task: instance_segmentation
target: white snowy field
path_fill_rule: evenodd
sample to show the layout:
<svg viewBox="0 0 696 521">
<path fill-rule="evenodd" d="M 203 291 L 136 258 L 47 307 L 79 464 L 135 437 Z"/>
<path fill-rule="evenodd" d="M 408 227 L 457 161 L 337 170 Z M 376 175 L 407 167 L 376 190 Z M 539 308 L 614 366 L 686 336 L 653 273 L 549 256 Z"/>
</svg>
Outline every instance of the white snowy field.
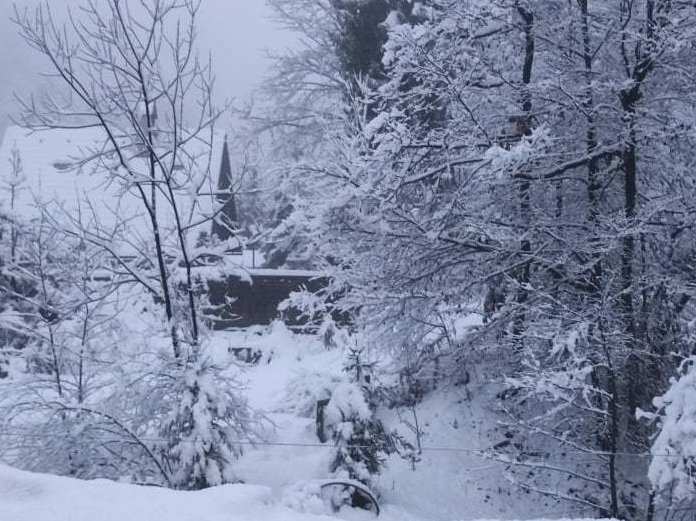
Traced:
<svg viewBox="0 0 696 521">
<path fill-rule="evenodd" d="M 310 497 L 300 498 L 301 491 L 297 489 L 279 497 L 275 497 L 270 487 L 246 484 L 225 485 L 195 492 L 174 491 L 162 488 L 125 484 L 104 480 L 83 481 L 70 478 L 31 473 L 0 465 L 0 521 L 308 521 L 333 519 L 327 515 L 309 512 L 300 506 Z M 346 517 L 353 520 L 374 519 L 374 514 L 366 511 L 351 511 Z M 388 512 L 380 518 L 387 520 L 416 520 L 400 512 Z M 318 501 L 312 508 L 316 511 L 326 506 Z"/>
</svg>

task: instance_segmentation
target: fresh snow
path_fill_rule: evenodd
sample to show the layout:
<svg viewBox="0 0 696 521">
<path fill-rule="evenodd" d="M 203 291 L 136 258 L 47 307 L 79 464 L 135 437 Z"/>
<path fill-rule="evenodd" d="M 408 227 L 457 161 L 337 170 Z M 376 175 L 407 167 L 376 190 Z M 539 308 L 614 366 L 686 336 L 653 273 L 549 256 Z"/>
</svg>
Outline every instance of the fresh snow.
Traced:
<svg viewBox="0 0 696 521">
<path fill-rule="evenodd" d="M 83 481 L 68 478 L 28 473 L 0 465 L 0 520 L 5 521 L 253 521 L 306 521 L 326 519 L 326 517 L 295 511 L 278 501 L 272 501 L 271 488 L 255 485 L 227 485 L 196 492 L 186 492 L 117 483 L 105 480 Z"/>
<path fill-rule="evenodd" d="M 410 462 L 394 454 L 388 459 L 386 469 L 376 478 L 381 506 L 386 517 L 390 511 L 407 512 L 419 519 L 436 521 L 586 516 L 589 510 L 520 492 L 517 486 L 505 478 L 505 465 L 482 458 L 474 452 L 484 450 L 504 439 L 498 424 L 502 418 L 491 412 L 491 377 L 486 371 L 472 372 L 470 386 L 445 388 L 427 396 L 417 409 L 425 450 L 413 469 Z M 245 367 L 242 377 L 247 387 L 245 393 L 253 407 L 266 413 L 273 426 L 264 435 L 270 445 L 247 448 L 241 459 L 234 464 L 235 474 L 248 483 L 262 484 L 271 487 L 275 496 L 287 495 L 288 491 L 328 477 L 327 470 L 333 454 L 332 442 L 321 445 L 316 436 L 314 418 L 316 401 L 345 386 L 346 373 L 342 370 L 346 354 L 340 349 L 327 349 L 317 336 L 294 334 L 279 321 L 268 327 L 254 327 L 238 331 L 216 332 L 212 339 L 214 356 L 221 363 L 227 359 L 231 348 L 247 347 L 263 353 L 259 364 Z M 407 425 L 412 422 L 411 412 L 406 408 L 380 411 L 380 418 L 388 430 L 395 430 L 415 445 L 414 433 Z M 471 317 L 457 325 L 461 329 L 479 321 L 479 317 Z"/>
<path fill-rule="evenodd" d="M 366 511 L 341 511 L 338 515 L 318 512 L 329 508 L 314 496 L 317 488 L 308 483 L 286 489 L 280 496 L 274 495 L 270 487 L 246 484 L 225 485 L 194 492 L 176 491 L 160 488 L 117 483 L 106 480 L 82 481 L 70 478 L 31 473 L 0 465 L 0 521 L 297 521 L 319 521 L 339 518 L 358 521 L 375 519 L 374 514 Z M 395 508 L 388 508 L 379 516 L 382 521 L 426 521 L 426 518 L 417 518 Z"/>
<path fill-rule="evenodd" d="M 0 465 L 0 521 L 266 521 L 309 521 L 339 517 L 351 520 L 374 520 L 372 512 L 345 508 L 334 514 L 318 485 L 329 477 L 327 469 L 333 453 L 332 443 L 321 444 L 315 435 L 314 404 L 337 388 L 345 387 L 346 376 L 342 368 L 346 354 L 340 349 L 327 349 L 318 336 L 295 334 L 278 321 L 270 326 L 212 333 L 210 345 L 214 361 L 226 366 L 234 357 L 234 348 L 248 348 L 262 353 L 258 365 L 232 364 L 229 374 L 237 376 L 241 368 L 249 403 L 268 418 L 262 444 L 244 446 L 243 456 L 233 464 L 233 472 L 244 484 L 225 485 L 194 493 L 99 480 L 89 481 L 29 473 Z M 543 517 L 581 516 L 588 512 L 522 494 L 503 478 L 504 466 L 466 451 L 428 450 L 434 448 L 483 449 L 499 440 L 494 419 L 481 398 L 486 374 L 482 373 L 468 389 L 454 388 L 430 395 L 417 408 L 425 450 L 414 466 L 395 454 L 388 459 L 386 469 L 377 479 L 376 493 L 380 494 L 381 521 L 449 521 L 483 519 L 533 519 Z M 414 442 L 413 432 L 409 429 L 410 413 L 407 409 L 383 410 L 380 417 L 388 430 L 397 429 L 407 440 Z"/>
<path fill-rule="evenodd" d="M 670 490 L 672 498 L 678 501 L 690 499 L 696 490 L 696 477 L 694 473 L 693 463 L 696 456 L 696 377 L 696 357 L 691 357 L 682 364 L 684 374 L 680 378 L 672 380 L 671 386 L 664 395 L 654 399 L 654 404 L 658 410 L 661 424 L 659 433 L 654 442 L 651 451 L 653 458 L 649 467 L 648 476 L 654 487 L 659 490 Z"/>
<path fill-rule="evenodd" d="M 31 131 L 18 126 L 10 126 L 5 131 L 0 148 L 0 187 L 8 194 L 0 204 L 0 211 L 30 221 L 38 219 L 44 211 L 48 212 L 58 228 L 73 229 L 77 220 L 89 228 L 110 232 L 128 222 L 129 242 L 135 240 L 146 243 L 150 237 L 150 224 L 134 184 L 125 181 L 132 178 L 116 165 L 114 157 L 105 159 L 100 154 L 113 151 L 103 131 L 95 128 Z M 224 136 L 215 132 L 212 141 L 212 149 L 200 140 L 191 140 L 185 149 L 186 157 L 178 167 L 190 170 L 198 195 L 181 190 L 177 191 L 177 204 L 186 223 L 204 223 L 198 226 L 198 231 L 207 231 L 218 204 L 214 194 L 221 164 Z M 128 160 L 134 179 L 145 175 L 147 165 L 136 155 Z M 173 216 L 167 205 L 159 204 L 158 211 L 161 226 L 168 228 L 173 226 Z M 10 205 L 9 190 L 12 185 L 17 186 Z M 19 159 L 19 171 L 11 165 Z"/>
</svg>

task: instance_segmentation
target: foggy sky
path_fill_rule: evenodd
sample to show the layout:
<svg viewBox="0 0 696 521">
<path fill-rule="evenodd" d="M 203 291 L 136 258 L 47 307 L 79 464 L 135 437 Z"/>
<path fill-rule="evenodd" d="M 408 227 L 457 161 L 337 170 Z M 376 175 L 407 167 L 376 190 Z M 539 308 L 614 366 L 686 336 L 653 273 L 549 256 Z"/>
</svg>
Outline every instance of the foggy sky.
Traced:
<svg viewBox="0 0 696 521">
<path fill-rule="evenodd" d="M 221 102 L 231 97 L 240 102 L 251 94 L 255 85 L 261 81 L 269 66 L 264 50 L 280 51 L 292 42 L 292 35 L 278 29 L 269 18 L 270 13 L 263 0 L 203 0 L 198 20 L 199 36 L 198 45 L 202 54 L 212 53 L 216 79 L 216 96 Z M 13 11 L 13 0 L 0 0 L 0 139 L 8 121 L 7 116 L 16 112 L 16 103 L 12 93 L 27 94 L 38 91 L 47 83 L 40 77 L 39 73 L 46 70 L 45 61 L 22 41 L 10 19 Z M 51 8 L 58 9 L 79 0 L 50 0 Z M 36 0 L 17 0 L 19 8 L 36 4 Z"/>
</svg>

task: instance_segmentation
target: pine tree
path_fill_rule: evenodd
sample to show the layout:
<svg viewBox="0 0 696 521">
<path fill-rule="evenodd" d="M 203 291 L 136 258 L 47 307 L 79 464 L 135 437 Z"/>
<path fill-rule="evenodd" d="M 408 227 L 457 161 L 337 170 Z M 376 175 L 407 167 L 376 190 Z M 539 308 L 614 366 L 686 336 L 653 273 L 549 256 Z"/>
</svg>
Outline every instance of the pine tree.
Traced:
<svg viewBox="0 0 696 521">
<path fill-rule="evenodd" d="M 673 379 L 669 388 L 662 396 L 656 398 L 654 402 L 658 412 L 647 416 L 659 419 L 659 431 L 651 448 L 652 458 L 648 472 L 649 478 L 655 490 L 662 495 L 664 499 L 691 504 L 696 497 L 696 443 L 694 439 L 694 427 L 696 423 L 696 381 L 695 358 L 689 358 L 682 364 L 680 377 Z"/>
<path fill-rule="evenodd" d="M 169 441 L 160 448 L 162 458 L 171 473 L 171 485 L 176 489 L 195 490 L 236 481 L 231 464 L 242 453 L 241 444 L 253 440 L 252 426 L 256 423 L 245 400 L 240 396 L 227 377 L 222 377 L 210 361 L 196 357 L 183 368 L 173 366 L 168 377 L 174 386 L 166 394 L 172 409 L 163 420 L 158 433 Z"/>
<path fill-rule="evenodd" d="M 345 370 L 350 376 L 348 381 L 341 384 L 334 389 L 325 411 L 326 426 L 331 429 L 333 443 L 336 447 L 336 453 L 328 469 L 336 475 L 359 481 L 369 486 L 373 485 L 373 477 L 381 472 L 387 455 L 395 451 L 394 443 L 391 437 L 385 430 L 380 420 L 375 417 L 377 403 L 371 387 L 371 373 L 373 364 L 367 363 L 362 359 L 362 353 L 354 349 L 349 356 Z"/>
</svg>

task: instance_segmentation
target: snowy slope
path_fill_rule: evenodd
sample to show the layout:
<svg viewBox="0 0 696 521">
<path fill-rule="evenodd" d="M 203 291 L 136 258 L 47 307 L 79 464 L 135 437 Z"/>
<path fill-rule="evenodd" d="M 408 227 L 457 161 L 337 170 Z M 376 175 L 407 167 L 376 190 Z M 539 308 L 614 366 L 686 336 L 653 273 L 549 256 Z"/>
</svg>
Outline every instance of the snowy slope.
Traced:
<svg viewBox="0 0 696 521">
<path fill-rule="evenodd" d="M 113 232 L 127 222 L 129 237 L 121 246 L 126 253 L 132 253 L 128 245 L 132 242 L 146 244 L 151 238 L 150 224 L 138 192 L 130 176 L 114 168 L 113 150 L 100 129 L 55 129 L 33 132 L 17 126 L 10 126 L 6 130 L 0 146 L 0 187 L 5 196 L 0 203 L 0 212 L 24 222 L 38 219 L 47 210 L 59 228 L 73 229 L 76 219 L 92 231 Z M 190 173 L 199 194 L 194 197 L 187 191 L 177 190 L 176 197 L 179 212 L 186 223 L 204 223 L 197 227 L 202 231 L 207 231 L 218 204 L 213 194 L 221 163 L 224 135 L 217 133 L 213 137 L 212 148 L 199 140 L 191 140 L 186 148 L 186 159 L 182 159 L 175 172 Z M 169 205 L 159 204 L 157 210 L 160 226 L 170 230 L 174 225 L 174 218 Z M 135 151 L 129 151 L 133 156 L 127 162 L 137 176 L 147 177 L 147 165 Z M 15 158 L 20 161 L 20 171 L 14 171 L 12 165 Z M 10 198 L 10 185 L 17 186 L 14 195 Z"/>
</svg>

